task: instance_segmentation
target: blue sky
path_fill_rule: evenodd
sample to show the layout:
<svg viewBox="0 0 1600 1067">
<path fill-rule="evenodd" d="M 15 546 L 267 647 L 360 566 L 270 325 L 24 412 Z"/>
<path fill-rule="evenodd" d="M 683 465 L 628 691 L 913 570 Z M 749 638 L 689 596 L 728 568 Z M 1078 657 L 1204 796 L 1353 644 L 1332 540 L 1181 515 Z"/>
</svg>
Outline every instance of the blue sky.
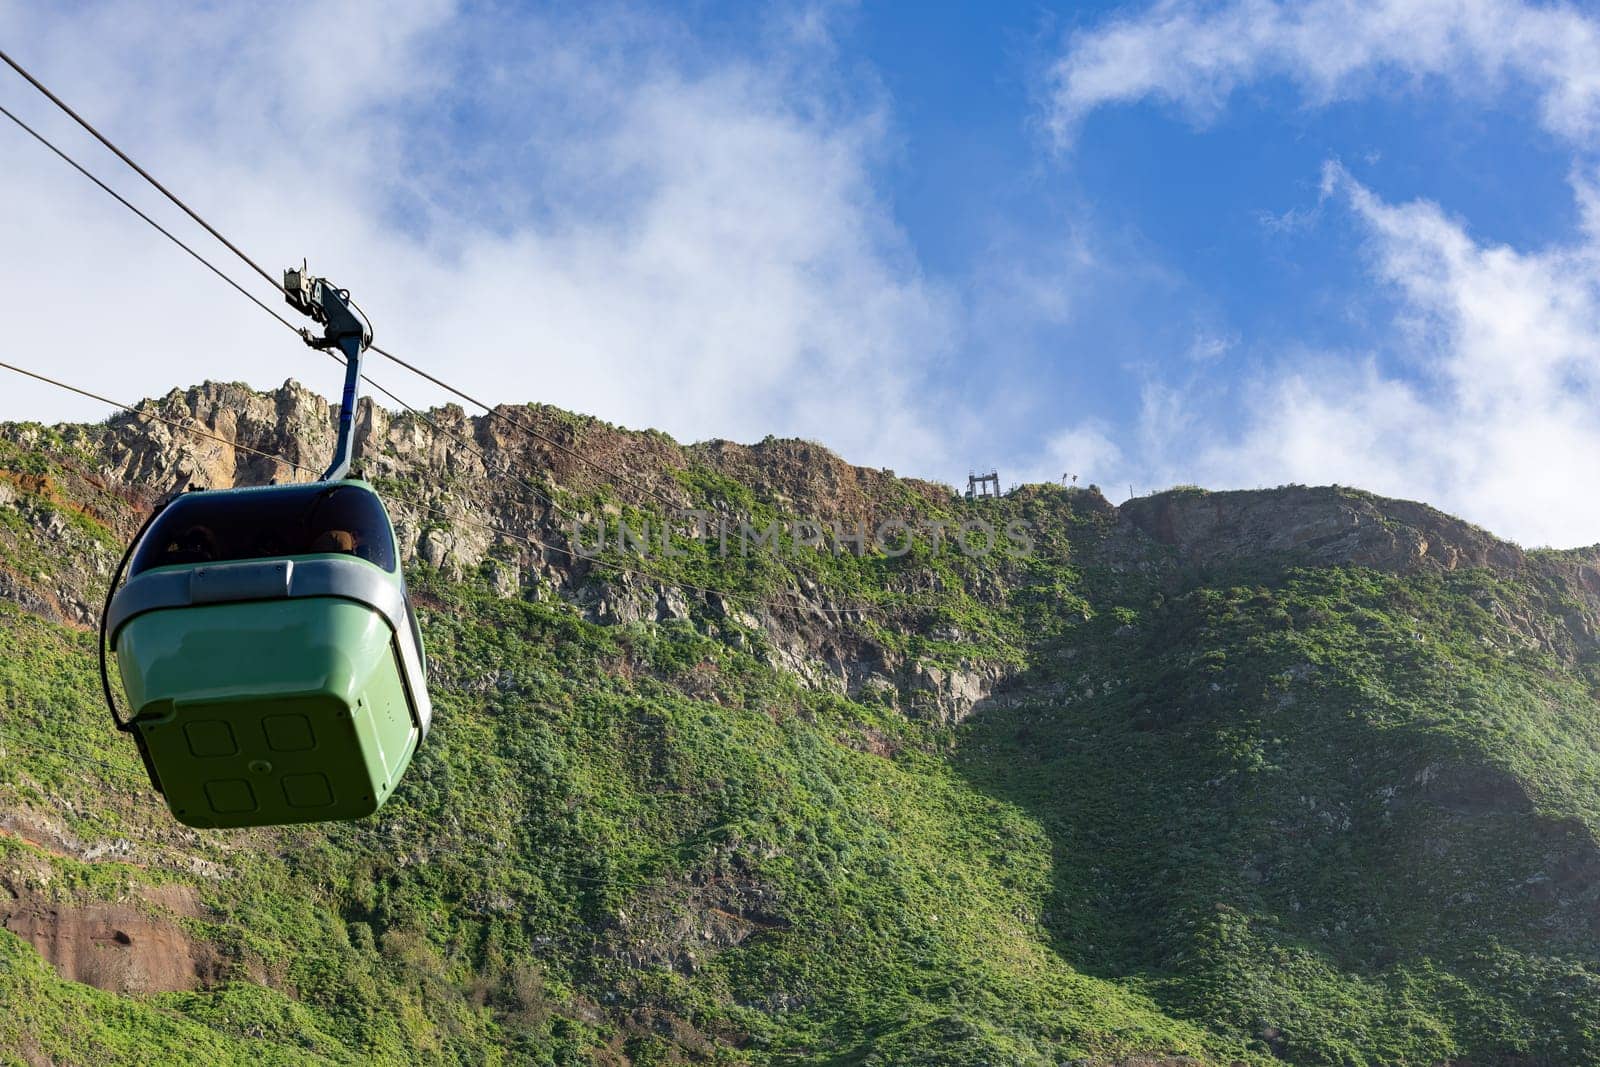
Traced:
<svg viewBox="0 0 1600 1067">
<path fill-rule="evenodd" d="M 475 5 L 436 0 L 270 7 L 0 3 L 0 41 L 270 265 L 309 259 L 356 293 L 393 349 L 498 400 L 543 400 L 688 439 L 795 434 L 823 441 L 853 461 L 951 482 L 992 463 L 1008 483 L 1076 473 L 1117 499 L 1184 481 L 1219 487 L 1338 482 L 1428 501 L 1530 545 L 1600 541 L 1600 500 L 1585 480 L 1600 442 L 1600 222 L 1592 145 L 1600 122 L 1600 16 L 1583 7 L 1494 0 L 1164 0 L 1155 4 Z M 274 326 L 19 136 L 0 128 L 1 303 L 16 326 L 9 358 L 129 400 L 212 376 L 272 387 L 291 375 L 329 394 L 337 384 Z M 173 217 L 15 80 L 0 80 L 0 98 L 165 218 Z M 0 418 L 95 418 L 102 409 L 8 381 L 0 389 Z M 381 365 L 380 380 L 419 403 L 441 398 Z M 333 63 L 328 41 L 349 42 L 346 62 Z"/>
</svg>

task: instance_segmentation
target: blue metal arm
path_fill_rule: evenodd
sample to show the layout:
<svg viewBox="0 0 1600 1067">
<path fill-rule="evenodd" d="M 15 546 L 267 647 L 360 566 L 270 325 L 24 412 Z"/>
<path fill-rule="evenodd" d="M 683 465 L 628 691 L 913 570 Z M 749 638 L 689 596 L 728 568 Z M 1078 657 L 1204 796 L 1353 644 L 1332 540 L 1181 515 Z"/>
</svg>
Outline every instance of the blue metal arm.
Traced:
<svg viewBox="0 0 1600 1067">
<path fill-rule="evenodd" d="M 362 338 L 358 335 L 346 335 L 337 341 L 346 358 L 346 373 L 338 420 L 338 437 L 332 463 L 322 477 L 326 481 L 342 480 L 348 475 L 353 453 L 354 423 L 362 361 Z"/>
</svg>

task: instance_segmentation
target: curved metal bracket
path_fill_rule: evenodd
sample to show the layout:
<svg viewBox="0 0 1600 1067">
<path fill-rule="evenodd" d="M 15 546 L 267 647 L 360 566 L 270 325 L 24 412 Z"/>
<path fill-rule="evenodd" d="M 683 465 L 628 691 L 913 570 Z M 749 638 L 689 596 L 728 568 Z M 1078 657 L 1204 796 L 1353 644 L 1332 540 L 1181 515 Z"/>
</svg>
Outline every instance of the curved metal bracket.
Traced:
<svg viewBox="0 0 1600 1067">
<path fill-rule="evenodd" d="M 285 269 L 283 286 L 287 303 L 324 327 L 320 339 L 304 328 L 300 331 L 307 344 L 316 349 L 338 349 L 345 355 L 346 373 L 340 409 L 338 436 L 332 463 L 322 477 L 326 481 L 342 480 L 349 472 L 353 450 L 354 416 L 361 372 L 361 354 L 373 342 L 370 328 L 357 315 L 347 290 L 339 289 L 325 279 L 309 275 L 303 260 L 302 267 Z"/>
<path fill-rule="evenodd" d="M 354 423 L 359 382 L 361 374 L 362 346 L 357 338 L 348 336 L 340 340 L 339 347 L 343 350 L 346 360 L 346 374 L 339 413 L 338 436 L 332 463 L 322 476 L 324 481 L 337 481 L 346 477 L 350 469 L 353 451 Z"/>
</svg>

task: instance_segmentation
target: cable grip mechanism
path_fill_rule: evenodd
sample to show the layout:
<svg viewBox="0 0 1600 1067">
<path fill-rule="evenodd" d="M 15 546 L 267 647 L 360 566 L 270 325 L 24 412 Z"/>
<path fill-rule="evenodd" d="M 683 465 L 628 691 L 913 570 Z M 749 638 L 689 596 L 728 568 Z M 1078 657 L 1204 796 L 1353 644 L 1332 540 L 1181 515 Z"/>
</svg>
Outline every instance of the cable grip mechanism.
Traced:
<svg viewBox="0 0 1600 1067">
<path fill-rule="evenodd" d="M 320 338 L 303 326 L 299 332 L 309 346 L 319 349 L 343 348 L 345 339 L 358 337 L 361 350 L 370 347 L 373 339 L 370 325 L 358 318 L 348 290 L 338 288 L 324 278 L 309 275 L 304 259 L 300 268 L 286 268 L 283 273 L 283 288 L 288 305 L 324 327 Z"/>
<path fill-rule="evenodd" d="M 287 303 L 324 327 L 320 338 L 306 327 L 299 331 L 306 344 L 317 349 L 336 349 L 344 355 L 346 367 L 345 379 L 338 419 L 338 432 L 333 459 L 322 480 L 337 481 L 348 476 L 354 445 L 354 417 L 358 395 L 363 351 L 372 344 L 372 333 L 369 325 L 359 318 L 347 290 L 340 289 L 324 279 L 310 275 L 303 260 L 301 268 L 285 269 L 283 286 Z"/>
</svg>

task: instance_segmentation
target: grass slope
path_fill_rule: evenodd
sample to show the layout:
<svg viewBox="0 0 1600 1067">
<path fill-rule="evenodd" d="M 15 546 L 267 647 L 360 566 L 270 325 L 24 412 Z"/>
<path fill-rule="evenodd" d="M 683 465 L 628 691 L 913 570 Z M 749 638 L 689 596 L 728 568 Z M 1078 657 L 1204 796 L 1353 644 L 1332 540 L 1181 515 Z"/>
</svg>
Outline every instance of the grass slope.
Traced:
<svg viewBox="0 0 1600 1067">
<path fill-rule="evenodd" d="M 1186 1056 L 1208 1063 L 1569 1064 L 1600 1062 L 1596 894 L 1600 892 L 1600 758 L 1593 656 L 1572 640 L 1564 591 L 1536 575 L 1514 581 L 1479 571 L 1405 577 L 1263 557 L 1204 572 L 1178 567 L 1156 547 L 1116 547 L 1113 514 L 1069 494 L 1030 494 L 994 503 L 993 518 L 1029 520 L 1040 542 L 1032 560 L 915 552 L 899 559 L 818 555 L 799 565 L 749 564 L 750 588 L 782 588 L 796 570 L 826 594 L 887 609 L 847 625 L 916 665 L 1008 662 L 1016 681 L 959 727 L 802 687 L 738 617 L 598 627 L 565 603 L 497 597 L 492 562 L 455 583 L 424 567 L 410 573 L 430 646 L 436 728 L 395 797 L 375 819 L 348 825 L 198 835 L 171 823 L 99 706 L 92 637 L 0 603 L 0 815 L 54 834 L 57 851 L 0 835 L 0 885 L 33 907 L 144 906 L 166 887 L 194 893 L 199 909 L 174 920 L 216 963 L 199 991 L 120 997 L 61 980 L 15 937 L 0 932 L 0 1051 L 14 1059 L 97 1063 L 158 1062 L 974 1064 L 1118 1063 Z M 44 521 L 71 510 L 60 469 L 34 459 L 0 535 L 0 566 L 54 567 L 43 529 L 92 547 L 107 540 L 98 520 Z M 744 487 L 688 472 L 708 500 L 758 508 Z M 672 563 L 691 579 L 715 576 L 713 560 L 692 552 Z"/>
<path fill-rule="evenodd" d="M 1207 1053 L 1231 1044 L 1163 1013 L 1144 993 L 1075 971 L 1050 950 L 1039 916 L 1051 883 L 1049 842 L 1033 819 L 973 787 L 899 715 L 802 690 L 786 677 L 688 627 L 597 628 L 560 607 L 506 601 L 418 574 L 419 595 L 429 603 L 438 727 L 398 795 L 377 819 L 351 826 L 201 835 L 173 830 L 141 789 L 131 752 L 112 735 L 95 701 L 90 639 L 11 609 L 0 609 L 0 675 L 11 754 L 0 771 L 0 807 L 56 811 L 75 839 L 143 838 L 137 865 L 48 858 L 53 900 L 126 900 L 138 882 L 175 881 L 198 887 L 209 918 L 188 924 L 222 954 L 229 981 L 214 991 L 131 1000 L 109 1021 L 131 1047 L 173 1047 L 208 1032 L 219 1055 L 247 1055 L 245 1041 L 361 1062 L 581 1062 L 608 1055 L 641 1063 L 677 1061 L 1055 1063 L 1064 1055 L 1107 1059 L 1138 1051 Z M 110 995 L 46 978 L 35 966 L 26 998 L 82 1011 Z M 122 1063 L 116 1048 L 85 1031 L 76 1047 Z M 23 1019 L 0 1047 L 21 1048 L 41 1020 Z M 725 930 L 703 929 L 705 913 L 729 916 Z"/>
</svg>

